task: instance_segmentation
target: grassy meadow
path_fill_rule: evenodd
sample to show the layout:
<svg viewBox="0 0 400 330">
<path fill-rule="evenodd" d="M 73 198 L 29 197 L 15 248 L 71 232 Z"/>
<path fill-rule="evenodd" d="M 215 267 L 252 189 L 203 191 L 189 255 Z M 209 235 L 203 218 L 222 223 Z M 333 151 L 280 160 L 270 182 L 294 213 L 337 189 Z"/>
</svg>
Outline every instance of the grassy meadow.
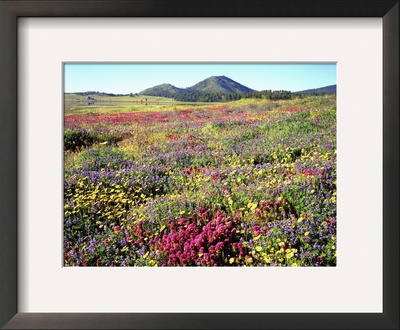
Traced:
<svg viewBox="0 0 400 330">
<path fill-rule="evenodd" d="M 285 100 L 244 99 L 227 103 L 185 104 L 166 99 L 148 97 L 148 106 L 140 102 L 144 96 L 107 98 L 87 106 L 87 97 L 67 95 L 65 101 L 64 154 L 64 266 L 336 266 L 336 95 L 307 96 Z"/>
<path fill-rule="evenodd" d="M 91 94 L 83 96 L 75 94 L 65 94 L 64 101 L 65 114 L 97 114 L 101 113 L 106 114 L 122 112 L 132 112 L 150 110 L 175 110 L 190 105 L 196 106 L 209 104 L 210 103 L 192 102 L 181 102 L 168 98 L 152 96 L 144 96 L 140 95 L 134 96 L 115 96 L 111 97 L 107 96 L 100 96 L 95 94 Z M 89 97 L 93 99 L 88 99 Z"/>
</svg>

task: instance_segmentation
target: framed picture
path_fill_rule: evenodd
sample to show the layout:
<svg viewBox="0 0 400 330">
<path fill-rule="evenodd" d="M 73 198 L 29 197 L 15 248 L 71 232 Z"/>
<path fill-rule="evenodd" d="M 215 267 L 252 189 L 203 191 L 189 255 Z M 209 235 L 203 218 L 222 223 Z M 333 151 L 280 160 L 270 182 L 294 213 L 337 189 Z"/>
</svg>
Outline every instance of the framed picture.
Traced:
<svg viewBox="0 0 400 330">
<path fill-rule="evenodd" d="M 288 328 L 398 328 L 399 292 L 398 252 L 399 188 L 399 6 L 398 1 L 367 1 L 361 8 L 357 1 L 316 1 L 310 2 L 294 1 L 235 1 L 212 3 L 205 1 L 166 1 L 155 4 L 142 1 L 78 2 L 70 1 L 0 2 L 0 39 L 6 47 L 0 53 L 1 153 L 0 160 L 1 253 L 5 266 L 1 271 L 1 325 L 7 328 Z M 291 203 L 278 211 L 291 211 L 295 227 L 308 221 L 309 214 L 301 215 L 296 208 L 299 190 L 293 196 L 277 185 L 277 204 L 252 199 L 244 201 L 246 193 L 236 196 L 241 180 L 248 180 L 249 173 L 237 177 L 225 168 L 209 165 L 211 159 L 195 157 L 196 164 L 166 160 L 172 178 L 176 181 L 178 171 L 184 185 L 188 184 L 198 168 L 212 182 L 198 191 L 216 187 L 224 197 L 221 203 L 212 199 L 208 210 L 222 217 L 212 217 L 196 228 L 184 223 L 194 211 L 189 208 L 177 209 L 177 223 L 160 223 L 153 236 L 123 236 L 126 222 L 101 221 L 109 209 L 94 210 L 100 215 L 90 233 L 94 235 L 105 226 L 114 225 L 105 234 L 133 247 L 132 239 L 150 239 L 152 244 L 137 244 L 141 249 L 124 259 L 103 258 L 95 253 L 110 248 L 104 240 L 104 249 L 88 242 L 81 259 L 74 253 L 80 249 L 71 243 L 77 233 L 64 231 L 74 222 L 79 194 L 61 202 L 63 173 L 71 162 L 95 166 L 106 152 L 139 155 L 133 148 L 132 128 L 118 115 L 119 126 L 112 130 L 104 129 L 113 122 L 109 113 L 106 126 L 90 130 L 76 124 L 75 117 L 63 114 L 66 109 L 71 113 L 76 105 L 91 113 L 98 102 L 124 102 L 134 110 L 136 101 L 139 107 L 166 107 L 153 102 L 167 101 L 151 95 L 157 88 L 147 91 L 145 101 L 138 95 L 73 94 L 84 106 L 73 103 L 68 91 L 74 67 L 79 66 L 80 74 L 93 65 L 113 67 L 124 65 L 125 74 L 134 65 L 142 64 L 149 73 L 139 79 L 151 83 L 150 67 L 156 67 L 159 77 L 166 66 L 177 65 L 171 79 L 183 66 L 187 76 L 195 76 L 195 70 L 216 75 L 198 84 L 191 83 L 174 90 L 175 98 L 212 97 L 239 98 L 238 92 L 208 93 L 196 89 L 216 78 L 222 86 L 248 87 L 250 83 L 220 76 L 216 67 L 236 65 L 233 72 L 250 71 L 250 65 L 260 72 L 268 65 L 312 65 L 333 63 L 337 74 L 338 106 L 337 124 L 338 144 L 338 232 L 329 234 L 329 243 L 323 245 L 319 258 L 300 259 L 294 242 L 276 242 L 286 255 L 281 261 L 269 248 L 265 232 L 274 226 L 242 228 L 248 245 L 242 256 L 237 246 L 243 239 L 236 234 L 205 253 L 192 244 L 194 254 L 185 256 L 164 249 L 173 236 L 159 233 L 175 230 L 162 227 L 181 225 L 180 234 L 192 228 L 201 239 L 201 230 L 218 220 L 232 233 L 229 222 L 223 220 L 230 206 L 246 214 L 245 219 L 259 217 L 263 207 L 279 208 L 281 203 Z M 256 145 L 257 117 L 265 115 L 250 105 L 237 105 L 239 117 L 226 110 L 213 109 L 214 120 L 203 123 L 200 130 L 189 125 L 188 118 L 209 111 L 208 99 L 180 100 L 173 110 L 178 122 L 189 129 L 185 136 L 187 148 L 202 148 L 202 143 L 192 141 L 197 135 L 201 140 L 213 136 L 211 143 L 222 143 L 214 131 L 230 122 L 231 146 L 247 144 L 242 139 L 248 132 Z M 306 113 L 281 99 L 292 97 L 281 93 L 276 103 L 275 124 L 282 114 L 293 119 L 312 113 L 316 122 L 329 126 L 329 118 L 320 118 L 308 104 Z M 147 199 L 140 207 L 164 207 L 156 190 L 160 185 L 149 186 L 144 180 L 138 196 L 118 196 L 122 200 Z M 294 162 L 271 152 L 271 159 L 250 159 L 262 184 L 262 166 L 283 167 Z M 334 213 L 322 217 L 324 229 L 336 222 L 336 195 L 330 190 L 324 198 L 325 211 Z M 168 130 L 160 133 L 171 149 L 184 142 L 167 117 L 153 122 L 168 123 Z M 327 164 L 295 168 L 304 182 L 326 174 Z M 270 91 L 258 92 L 246 88 L 240 96 L 264 99 L 278 97 Z M 203 110 L 180 112 L 179 106 L 198 101 L 206 102 Z M 331 147 L 325 131 L 311 131 L 325 147 L 326 158 Z M 154 160 L 157 145 L 153 143 L 144 162 L 135 165 L 144 168 Z M 92 145 L 77 145 L 74 134 L 87 133 Z M 254 266 L 250 267 L 107 267 L 116 266 L 196 266 Z M 328 96 L 313 101 L 336 110 Z M 223 173 L 236 180 L 221 190 Z M 184 201 L 201 198 L 187 189 Z M 283 136 L 273 131 L 268 138 L 278 143 Z M 143 209 L 136 216 L 146 218 L 154 209 Z M 300 157 L 320 157 L 300 149 Z M 296 266 L 299 261 L 305 267 L 253 267 L 258 266 Z M 60 208 L 69 215 L 62 224 Z M 162 196 L 176 199 L 177 191 Z M 127 165 L 133 166 L 132 158 L 123 158 Z M 108 164 L 117 155 L 107 153 Z M 67 156 L 63 162 L 61 152 L 67 148 Z M 66 179 L 65 193 L 72 183 Z M 139 112 L 136 124 L 142 129 Z M 147 137 L 156 141 L 142 126 Z M 305 231 L 300 239 L 307 238 L 309 231 Z M 184 241 L 191 246 L 190 235 Z M 256 191 L 268 188 L 255 186 Z"/>
</svg>

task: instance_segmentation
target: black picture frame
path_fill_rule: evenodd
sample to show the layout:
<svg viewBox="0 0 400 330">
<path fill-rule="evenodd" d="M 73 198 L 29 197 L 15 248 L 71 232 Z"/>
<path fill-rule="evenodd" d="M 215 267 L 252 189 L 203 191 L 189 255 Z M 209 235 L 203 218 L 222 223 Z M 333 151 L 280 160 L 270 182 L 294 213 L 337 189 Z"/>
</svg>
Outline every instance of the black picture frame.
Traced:
<svg viewBox="0 0 400 330">
<path fill-rule="evenodd" d="M 199 329 L 217 328 L 227 329 L 399 329 L 399 208 L 399 188 L 400 184 L 399 163 L 399 0 L 225 0 L 218 1 L 198 0 L 146 0 L 40 1 L 0 1 L 0 262 L 0 326 L 7 329 L 47 329 L 51 328 L 110 329 Z M 17 121 L 18 117 L 17 72 L 17 17 L 381 17 L 383 21 L 383 126 L 383 263 L 383 313 L 181 313 L 18 313 L 17 304 L 17 227 L 18 209 L 17 190 L 18 178 Z"/>
</svg>

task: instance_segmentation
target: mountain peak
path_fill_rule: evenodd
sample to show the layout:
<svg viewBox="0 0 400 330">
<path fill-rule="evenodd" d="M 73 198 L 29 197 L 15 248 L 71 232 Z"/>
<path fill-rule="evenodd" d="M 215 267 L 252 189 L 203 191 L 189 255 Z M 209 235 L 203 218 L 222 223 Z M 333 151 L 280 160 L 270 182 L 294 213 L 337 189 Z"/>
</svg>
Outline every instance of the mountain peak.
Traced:
<svg viewBox="0 0 400 330">
<path fill-rule="evenodd" d="M 143 95 L 155 96 L 174 97 L 179 94 L 199 92 L 216 93 L 222 93 L 226 94 L 235 93 L 243 93 L 255 91 L 252 89 L 244 86 L 237 82 L 223 75 L 220 76 L 212 76 L 203 80 L 196 84 L 191 87 L 185 88 L 178 88 L 168 83 L 161 84 L 145 90 L 139 93 Z"/>
<path fill-rule="evenodd" d="M 227 77 L 222 75 L 223 76 L 212 76 L 200 82 L 189 88 L 191 90 L 199 92 L 226 93 L 242 93 L 254 91 L 254 90 L 243 85 Z"/>
</svg>

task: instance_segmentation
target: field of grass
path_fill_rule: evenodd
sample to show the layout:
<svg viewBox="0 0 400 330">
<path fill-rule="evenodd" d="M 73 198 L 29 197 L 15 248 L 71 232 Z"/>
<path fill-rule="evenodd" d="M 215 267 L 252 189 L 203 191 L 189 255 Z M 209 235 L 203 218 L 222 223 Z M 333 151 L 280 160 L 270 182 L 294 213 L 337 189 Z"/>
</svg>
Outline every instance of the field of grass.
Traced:
<svg viewBox="0 0 400 330">
<path fill-rule="evenodd" d="M 164 105 L 151 108 L 144 106 L 132 109 L 130 105 L 119 106 L 116 111 L 99 107 L 66 112 L 64 142 L 65 173 L 64 188 L 64 266 L 336 266 L 336 95 L 325 95 L 278 101 L 243 99 L 237 102 L 202 105 Z"/>
<path fill-rule="evenodd" d="M 70 93 L 64 95 L 64 110 L 66 115 L 73 114 L 105 114 L 123 112 L 147 111 L 164 110 L 177 109 L 188 106 L 195 106 L 206 105 L 210 103 L 190 102 L 181 102 L 168 98 L 149 96 L 136 95 L 132 96 L 112 96 L 112 97 L 93 94 L 86 95 L 86 96 Z"/>
</svg>

